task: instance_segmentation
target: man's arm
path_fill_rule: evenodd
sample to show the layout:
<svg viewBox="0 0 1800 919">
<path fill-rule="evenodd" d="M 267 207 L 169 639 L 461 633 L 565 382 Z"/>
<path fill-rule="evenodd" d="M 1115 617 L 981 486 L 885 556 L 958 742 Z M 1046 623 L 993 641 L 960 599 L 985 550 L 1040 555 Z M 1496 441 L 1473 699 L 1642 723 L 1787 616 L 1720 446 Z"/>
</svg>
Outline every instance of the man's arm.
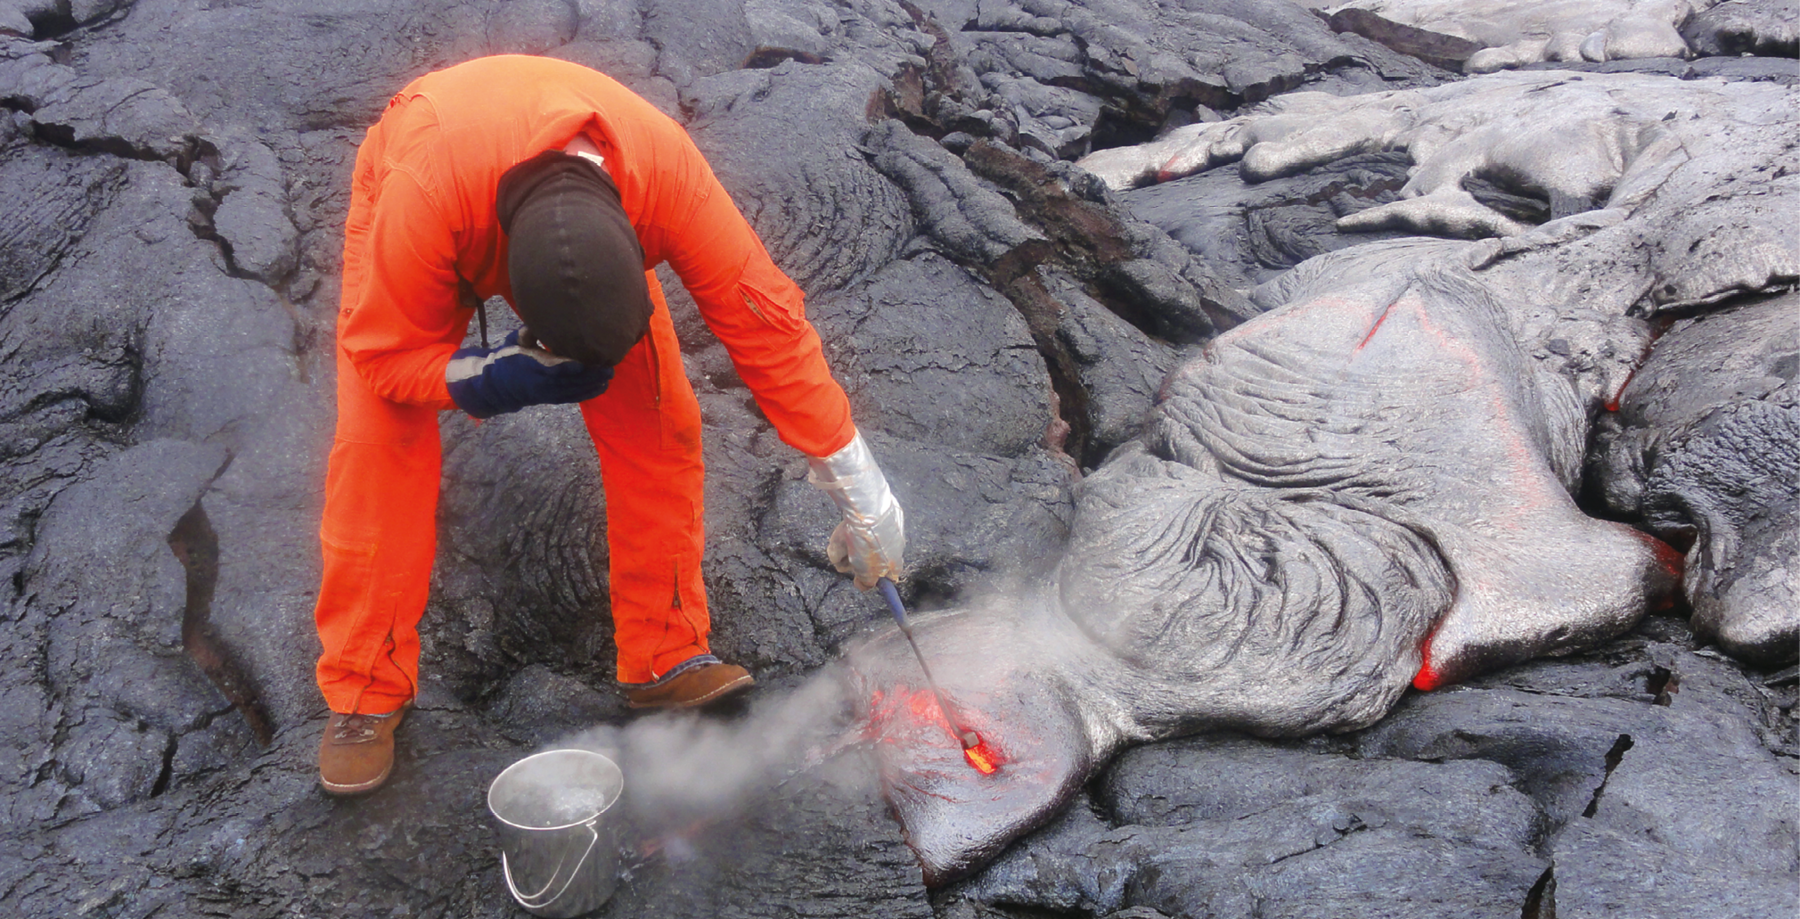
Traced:
<svg viewBox="0 0 1800 919">
<path fill-rule="evenodd" d="M 375 188 L 356 187 L 346 234 L 344 286 L 339 323 L 339 343 L 360 375 L 378 395 L 393 401 L 445 409 L 453 406 L 445 378 L 448 363 L 464 337 L 472 310 L 460 304 L 454 240 L 435 203 L 413 175 L 390 169 Z"/>
<path fill-rule="evenodd" d="M 828 456 L 847 446 L 855 432 L 846 396 L 827 368 L 818 334 L 805 319 L 803 295 L 797 285 L 775 266 L 761 242 L 702 159 L 696 168 L 682 171 L 694 177 L 693 186 L 659 193 L 688 195 L 694 204 L 688 218 L 664 238 L 664 255 L 695 300 L 704 319 L 724 343 L 739 374 L 783 440 L 811 457 Z"/>
<path fill-rule="evenodd" d="M 827 369 L 818 335 L 804 316 L 803 296 L 798 286 L 774 265 L 765 248 L 704 163 L 693 171 L 702 181 L 693 216 L 668 247 L 667 257 L 695 299 L 705 319 L 725 344 L 738 371 L 784 441 L 809 455 L 809 481 L 829 495 L 844 517 L 828 541 L 828 556 L 837 570 L 855 575 L 857 586 L 870 590 L 880 578 L 903 577 L 904 515 L 876 461 L 851 420 L 847 397 Z"/>
</svg>

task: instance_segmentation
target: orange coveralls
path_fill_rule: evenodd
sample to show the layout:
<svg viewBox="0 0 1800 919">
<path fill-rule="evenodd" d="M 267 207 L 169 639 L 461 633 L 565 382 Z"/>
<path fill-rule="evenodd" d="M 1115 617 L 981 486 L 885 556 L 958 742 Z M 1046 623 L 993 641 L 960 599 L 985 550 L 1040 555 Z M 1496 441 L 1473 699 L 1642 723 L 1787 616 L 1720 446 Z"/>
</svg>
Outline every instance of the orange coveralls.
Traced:
<svg viewBox="0 0 1800 919">
<path fill-rule="evenodd" d="M 648 335 L 620 362 L 607 392 L 579 407 L 599 457 L 607 503 L 610 591 L 621 682 L 643 684 L 708 648 L 709 619 L 700 568 L 704 537 L 699 408 L 683 368 L 670 316 L 651 268 L 666 260 L 681 279 L 783 441 L 809 455 L 825 457 L 848 444 L 854 433 L 845 392 L 829 375 L 817 334 L 804 317 L 801 290 L 775 266 L 682 127 L 612 79 L 577 64 L 525 55 L 482 58 L 421 77 L 397 94 L 359 149 L 346 231 L 337 359 L 338 422 L 329 465 L 321 540 L 325 569 L 314 615 L 323 649 L 315 675 L 331 709 L 344 713 L 390 712 L 416 695 L 419 648 L 417 625 L 427 601 L 441 461 L 437 411 L 453 408 L 445 380 L 446 364 L 463 341 L 474 306 L 458 296 L 464 278 L 478 297 L 511 296 L 505 240 L 494 212 L 497 183 L 506 168 L 583 135 L 598 147 L 642 246 L 654 310 Z"/>
</svg>

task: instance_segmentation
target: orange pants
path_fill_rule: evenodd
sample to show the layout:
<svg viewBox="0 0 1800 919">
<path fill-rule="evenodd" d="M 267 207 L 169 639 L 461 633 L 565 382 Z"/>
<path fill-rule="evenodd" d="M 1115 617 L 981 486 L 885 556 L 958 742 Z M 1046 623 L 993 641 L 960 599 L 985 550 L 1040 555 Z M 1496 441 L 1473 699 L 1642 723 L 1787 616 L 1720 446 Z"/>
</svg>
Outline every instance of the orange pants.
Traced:
<svg viewBox="0 0 1800 919">
<path fill-rule="evenodd" d="M 437 409 L 393 402 L 376 395 L 338 349 L 338 425 L 330 458 L 321 535 L 324 569 L 314 617 L 323 647 L 315 675 L 331 710 L 344 713 L 387 713 L 417 695 L 419 644 L 417 626 L 425 607 L 435 550 L 435 514 L 442 466 Z M 598 454 L 607 504 L 610 597 L 617 649 L 617 678 L 624 683 L 649 682 L 685 660 L 708 651 L 709 618 L 700 567 L 704 538 L 699 405 L 684 373 L 675 332 L 653 272 L 648 280 L 655 307 L 648 335 L 618 364 L 607 392 L 579 407 Z"/>
</svg>

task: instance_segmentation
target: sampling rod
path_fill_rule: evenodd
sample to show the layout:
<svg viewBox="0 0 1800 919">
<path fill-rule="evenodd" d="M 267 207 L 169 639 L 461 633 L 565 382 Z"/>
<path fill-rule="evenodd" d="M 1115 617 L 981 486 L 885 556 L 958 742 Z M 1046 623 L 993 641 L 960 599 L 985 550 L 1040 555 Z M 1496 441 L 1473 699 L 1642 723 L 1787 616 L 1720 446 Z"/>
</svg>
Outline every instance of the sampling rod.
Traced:
<svg viewBox="0 0 1800 919">
<path fill-rule="evenodd" d="M 980 743 L 979 735 L 958 723 L 953 710 L 939 688 L 911 631 L 905 610 L 895 584 L 891 579 L 884 577 L 877 580 L 877 585 L 903 635 L 907 640 L 920 664 L 928 684 L 937 700 L 946 721 L 965 750 L 975 747 Z"/>
</svg>

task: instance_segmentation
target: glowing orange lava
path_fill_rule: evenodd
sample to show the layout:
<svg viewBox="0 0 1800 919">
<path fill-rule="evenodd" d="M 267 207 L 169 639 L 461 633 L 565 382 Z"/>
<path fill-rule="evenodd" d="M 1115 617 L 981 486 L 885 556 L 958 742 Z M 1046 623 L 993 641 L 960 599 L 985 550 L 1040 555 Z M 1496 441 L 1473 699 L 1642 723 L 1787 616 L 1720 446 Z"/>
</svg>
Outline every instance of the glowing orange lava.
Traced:
<svg viewBox="0 0 1800 919">
<path fill-rule="evenodd" d="M 1431 666 L 1430 659 L 1433 634 L 1424 639 L 1421 650 L 1422 664 L 1412 683 L 1415 688 L 1422 691 L 1430 691 L 1441 687 L 1444 683 L 1442 676 Z"/>
<path fill-rule="evenodd" d="M 929 690 L 916 690 L 901 688 L 889 694 L 876 689 L 871 695 L 869 729 L 872 736 L 889 743 L 906 742 L 905 738 L 918 739 L 910 730 L 891 734 L 885 725 L 899 724 L 942 727 L 946 729 L 953 740 L 961 747 L 963 733 L 973 734 L 977 741 L 973 746 L 962 747 L 963 756 L 970 766 L 983 775 L 992 775 L 1009 760 L 980 733 L 967 725 L 954 723 L 942 710 L 934 693 Z"/>
<path fill-rule="evenodd" d="M 1005 761 L 977 732 L 978 743 L 972 747 L 965 748 L 963 752 L 964 757 L 970 765 L 983 775 L 993 775 Z"/>
</svg>

